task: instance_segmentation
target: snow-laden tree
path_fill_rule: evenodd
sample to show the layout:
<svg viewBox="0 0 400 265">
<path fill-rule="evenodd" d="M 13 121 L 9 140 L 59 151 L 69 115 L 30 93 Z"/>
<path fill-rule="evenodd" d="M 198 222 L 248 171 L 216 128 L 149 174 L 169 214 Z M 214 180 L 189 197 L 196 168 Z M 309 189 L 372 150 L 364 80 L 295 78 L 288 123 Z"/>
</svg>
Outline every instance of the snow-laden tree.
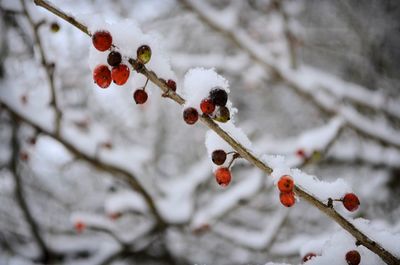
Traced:
<svg viewBox="0 0 400 265">
<path fill-rule="evenodd" d="M 137 1 L 89 1 L 1 0 L 0 5 L 0 104 L 1 141 L 0 158 L 0 264 L 263 264 L 302 263 L 305 256 L 308 264 L 357 264 L 358 254 L 362 264 L 398 264 L 400 255 L 399 191 L 400 139 L 400 108 L 398 64 L 398 3 L 391 1 L 371 1 L 361 4 L 356 1 L 268 0 L 231 1 L 159 0 Z M 127 65 L 129 78 L 113 73 L 112 78 L 121 85 L 103 83 L 113 63 L 107 59 L 111 50 L 123 55 L 116 65 Z M 97 32 L 107 32 L 113 38 L 103 52 L 94 40 Z M 151 47 L 151 57 L 148 63 L 136 52 L 143 44 Z M 228 97 L 225 109 L 212 95 L 217 87 Z M 135 91 L 149 95 L 145 104 L 139 104 Z M 353 194 L 362 202 L 347 199 L 346 194 Z M 294 185 L 284 191 L 283 179 Z M 211 106 L 201 103 L 210 96 Z"/>
</svg>

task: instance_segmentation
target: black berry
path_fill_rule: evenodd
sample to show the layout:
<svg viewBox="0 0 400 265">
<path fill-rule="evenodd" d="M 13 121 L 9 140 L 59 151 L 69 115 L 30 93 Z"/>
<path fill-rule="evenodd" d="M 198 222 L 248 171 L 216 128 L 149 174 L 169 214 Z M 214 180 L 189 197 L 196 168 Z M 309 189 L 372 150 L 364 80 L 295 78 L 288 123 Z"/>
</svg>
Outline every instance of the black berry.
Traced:
<svg viewBox="0 0 400 265">
<path fill-rule="evenodd" d="M 121 63 L 122 59 L 121 55 L 120 53 L 116 51 L 111 51 L 113 52 L 110 52 L 107 58 L 107 61 L 109 65 L 114 67 L 119 65 Z"/>
<path fill-rule="evenodd" d="M 220 149 L 212 152 L 212 160 L 214 164 L 218 165 L 222 165 L 226 160 L 227 155 L 225 151 Z"/>
<path fill-rule="evenodd" d="M 227 102 L 228 97 L 227 93 L 224 89 L 217 87 L 215 88 L 213 88 L 210 92 L 210 97 L 213 103 L 218 106 L 225 106 Z"/>
</svg>

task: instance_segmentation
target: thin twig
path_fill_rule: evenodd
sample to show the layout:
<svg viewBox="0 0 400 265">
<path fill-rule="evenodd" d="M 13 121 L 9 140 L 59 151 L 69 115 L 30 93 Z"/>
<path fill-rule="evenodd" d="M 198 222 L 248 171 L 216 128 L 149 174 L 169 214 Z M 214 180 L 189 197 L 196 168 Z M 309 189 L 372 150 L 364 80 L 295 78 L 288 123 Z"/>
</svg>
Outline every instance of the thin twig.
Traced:
<svg viewBox="0 0 400 265">
<path fill-rule="evenodd" d="M 363 245 L 378 255 L 387 263 L 392 265 L 399 264 L 400 260 L 377 243 L 368 237 L 337 212 L 326 205 L 298 186 L 295 186 L 295 192 L 301 197 L 319 209 L 330 217 L 351 234 Z M 272 168 L 270 167 L 260 160 L 222 129 L 210 118 L 201 115 L 200 120 L 234 148 L 242 157 L 269 175 L 272 173 Z M 158 78 L 156 74 L 144 67 L 138 71 L 148 78 L 172 99 L 181 105 L 186 101 L 176 93 L 170 90 L 167 85 Z M 35 0 L 36 4 L 45 8 L 68 21 L 74 21 L 73 25 L 76 26 L 84 32 L 89 35 L 87 27 L 62 11 L 44 0 Z M 135 61 L 132 57 L 129 61 Z"/>
</svg>

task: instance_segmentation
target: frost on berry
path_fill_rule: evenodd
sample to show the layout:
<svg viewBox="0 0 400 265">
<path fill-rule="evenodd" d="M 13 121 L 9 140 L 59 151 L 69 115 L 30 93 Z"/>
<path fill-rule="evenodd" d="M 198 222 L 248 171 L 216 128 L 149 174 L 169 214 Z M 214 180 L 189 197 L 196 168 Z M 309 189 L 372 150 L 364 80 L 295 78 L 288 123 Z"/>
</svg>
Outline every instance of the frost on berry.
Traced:
<svg viewBox="0 0 400 265">
<path fill-rule="evenodd" d="M 93 77 L 94 81 L 99 87 L 104 88 L 108 88 L 111 83 L 111 72 L 106 65 L 100 65 L 96 67 L 93 72 Z"/>
<path fill-rule="evenodd" d="M 212 152 L 212 160 L 214 164 L 218 165 L 222 165 L 226 160 L 227 155 L 225 151 L 220 149 Z"/>
<path fill-rule="evenodd" d="M 289 207 L 293 206 L 295 203 L 295 196 L 294 192 L 281 192 L 280 195 L 280 201 L 284 206 Z"/>
<path fill-rule="evenodd" d="M 222 168 L 218 168 L 214 173 L 215 177 L 217 182 L 220 186 L 225 187 L 231 182 L 231 174 L 229 169 L 225 167 L 220 167 Z"/>
<path fill-rule="evenodd" d="M 360 204 L 360 202 L 357 196 L 353 193 L 346 193 L 342 200 L 344 206 L 348 211 L 352 212 L 357 210 Z"/>
<path fill-rule="evenodd" d="M 146 91 L 142 89 L 138 89 L 134 92 L 133 97 L 136 104 L 143 104 L 147 101 L 148 97 L 148 95 Z"/>
<path fill-rule="evenodd" d="M 277 185 L 279 190 L 282 192 L 289 192 L 293 191 L 294 186 L 294 182 L 292 177 L 288 175 L 283 175 L 279 180 Z"/>
<path fill-rule="evenodd" d="M 358 251 L 354 250 L 350 250 L 352 251 L 347 252 L 345 257 L 347 264 L 352 265 L 356 265 L 360 264 L 361 258 L 361 257 Z"/>
<path fill-rule="evenodd" d="M 129 77 L 130 73 L 129 67 L 127 65 L 123 64 L 119 64 L 119 65 L 112 68 L 111 75 L 113 82 L 118 85 L 124 85 L 127 81 Z"/>
<path fill-rule="evenodd" d="M 92 37 L 92 42 L 95 48 L 100 51 L 105 51 L 111 48 L 112 42 L 112 37 L 109 31 L 102 30 L 94 33 Z"/>
<path fill-rule="evenodd" d="M 215 105 L 214 104 L 211 100 L 212 99 L 207 98 L 205 99 L 203 99 L 200 104 L 200 108 L 203 113 L 209 115 L 213 113 L 215 109 Z"/>
<path fill-rule="evenodd" d="M 196 109 L 194 108 L 188 107 L 190 108 L 186 108 L 183 113 L 183 117 L 184 121 L 188 124 L 191 125 L 197 122 L 198 118 L 198 113 Z"/>
</svg>

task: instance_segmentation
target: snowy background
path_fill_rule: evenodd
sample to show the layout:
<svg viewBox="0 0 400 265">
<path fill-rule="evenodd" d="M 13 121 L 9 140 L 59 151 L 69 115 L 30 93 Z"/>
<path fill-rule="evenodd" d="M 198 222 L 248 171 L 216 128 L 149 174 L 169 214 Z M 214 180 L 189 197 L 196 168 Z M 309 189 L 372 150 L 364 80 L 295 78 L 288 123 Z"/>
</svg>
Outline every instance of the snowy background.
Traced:
<svg viewBox="0 0 400 265">
<path fill-rule="evenodd" d="M 320 211 L 300 199 L 290 210 L 281 205 L 275 184 L 280 175 L 289 173 L 304 187 L 319 199 L 338 198 L 347 192 L 355 192 L 361 200 L 360 210 L 348 213 L 340 203 L 335 204 L 335 209 L 400 258 L 400 64 L 400 2 L 388 0 L 353 1 L 289 0 L 208 1 L 181 0 L 105 1 L 55 0 L 51 2 L 86 24 L 92 32 L 98 28 L 108 28 L 126 56 L 134 56 L 138 45 L 149 42 L 154 53 L 148 67 L 164 79 L 177 81 L 177 92 L 187 99 L 186 106 L 196 106 L 208 87 L 219 85 L 229 92 L 229 107 L 234 117 L 223 128 L 275 169 L 272 178 L 242 159 L 238 159 L 232 169 L 233 181 L 224 189 L 215 182 L 210 155 L 213 149 L 230 147 L 200 123 L 189 127 L 182 119 L 182 107 L 162 96 L 156 85 L 148 84 L 149 101 L 143 105 L 136 105 L 132 98 L 133 91 L 144 84 L 146 78 L 133 71 L 127 84 L 102 90 L 93 83 L 91 70 L 106 58 L 92 47 L 91 39 L 76 28 L 27 0 L 25 8 L 18 0 L 0 0 L 0 264 L 271 264 L 300 264 L 304 255 L 312 251 L 319 256 L 306 264 L 346 264 L 344 256 L 350 249 L 357 249 L 362 257 L 361 264 L 383 264 L 379 257 L 363 247 L 356 247 L 354 239 Z M 56 95 L 56 104 L 61 113 L 60 130 L 57 134 L 57 115 L 52 104 L 52 90 Z M 52 22 L 61 26 L 57 33 L 51 31 Z"/>
</svg>

